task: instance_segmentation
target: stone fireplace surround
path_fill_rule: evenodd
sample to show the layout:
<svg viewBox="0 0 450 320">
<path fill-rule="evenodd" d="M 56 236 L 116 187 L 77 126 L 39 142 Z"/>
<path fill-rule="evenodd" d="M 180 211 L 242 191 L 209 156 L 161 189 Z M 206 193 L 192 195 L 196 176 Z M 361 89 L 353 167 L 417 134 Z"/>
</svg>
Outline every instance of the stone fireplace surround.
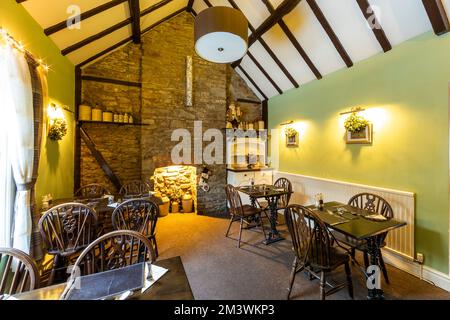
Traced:
<svg viewBox="0 0 450 320">
<path fill-rule="evenodd" d="M 154 191 L 164 197 L 170 198 L 171 202 L 177 201 L 180 205 L 180 210 L 182 205 L 182 201 L 185 196 L 190 196 L 193 201 L 193 207 L 190 212 L 197 212 L 197 170 L 194 166 L 180 165 L 174 165 L 155 169 L 154 175 L 151 177 L 154 184 Z"/>
</svg>

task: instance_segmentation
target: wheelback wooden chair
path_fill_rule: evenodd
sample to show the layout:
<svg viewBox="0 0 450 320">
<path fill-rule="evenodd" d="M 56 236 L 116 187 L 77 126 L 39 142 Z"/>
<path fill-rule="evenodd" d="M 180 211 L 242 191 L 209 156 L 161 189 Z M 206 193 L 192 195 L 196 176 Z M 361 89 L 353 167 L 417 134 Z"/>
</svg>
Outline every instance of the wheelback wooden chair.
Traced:
<svg viewBox="0 0 450 320">
<path fill-rule="evenodd" d="M 89 184 L 79 188 L 75 194 L 75 196 L 77 196 L 85 198 L 100 198 L 104 196 L 105 195 L 111 194 L 109 190 L 105 187 L 103 185 L 97 184 Z"/>
<path fill-rule="evenodd" d="M 40 232 L 46 247 L 49 254 L 54 256 L 53 265 L 47 285 L 53 284 L 56 272 L 59 269 L 64 265 L 67 265 L 69 260 L 84 249 L 96 238 L 97 216 L 95 210 L 83 204 L 77 203 L 66 203 L 54 207 L 44 213 L 38 223 Z"/>
<path fill-rule="evenodd" d="M 116 230 L 101 236 L 84 249 L 77 259 L 72 269 L 79 273 L 80 276 L 121 268 L 138 263 L 149 262 L 154 262 L 156 259 L 152 244 L 145 236 L 138 232 L 129 230 Z"/>
<path fill-rule="evenodd" d="M 136 196 L 148 195 L 149 191 L 151 191 L 151 187 L 149 183 L 139 180 L 135 180 L 124 184 L 121 188 L 119 192 L 119 193 L 125 197 L 131 197 Z"/>
<path fill-rule="evenodd" d="M 229 204 L 229 211 L 231 216 L 229 225 L 226 233 L 226 237 L 228 237 L 229 233 L 232 223 L 236 221 L 240 221 L 240 228 L 238 242 L 237 247 L 240 248 L 243 224 L 248 223 L 247 219 L 251 218 L 255 219 L 256 223 L 260 225 L 265 239 L 266 236 L 262 219 L 262 214 L 263 210 L 260 208 L 254 207 L 250 205 L 242 205 L 241 198 L 237 189 L 231 185 L 227 185 L 226 190 L 227 200 Z"/>
<path fill-rule="evenodd" d="M 369 193 L 361 193 L 354 196 L 348 201 L 348 205 L 382 215 L 383 216 L 388 219 L 393 218 L 393 210 L 389 203 L 383 197 Z M 351 255 L 353 259 L 355 259 L 356 250 L 362 251 L 364 260 L 365 268 L 369 267 L 369 258 L 367 241 L 358 241 L 354 239 L 338 233 L 332 233 L 338 242 L 348 245 L 351 249 Z M 377 253 L 377 262 L 383 274 L 385 280 L 389 285 L 389 280 L 387 270 L 382 255 L 381 249 L 379 249 Z M 383 247 L 386 245 L 385 240 L 387 236 L 387 232 L 377 236 L 376 237 L 375 241 Z"/>
<path fill-rule="evenodd" d="M 340 248 L 332 247 L 331 242 L 332 236 L 323 222 L 310 210 L 303 206 L 294 204 L 287 207 L 285 211 L 285 217 L 288 228 L 291 235 L 295 256 L 290 277 L 287 299 L 291 298 L 290 297 L 296 274 L 302 271 L 306 271 L 313 277 L 320 279 L 320 297 L 323 301 L 326 296 L 330 295 L 347 286 L 349 295 L 353 300 L 353 288 L 350 265 L 350 257 L 348 253 Z M 333 286 L 326 281 L 326 274 L 342 266 L 345 266 L 346 282 Z M 331 290 L 325 291 L 327 286 L 331 286 Z"/>
<path fill-rule="evenodd" d="M 289 193 L 286 194 L 281 196 L 278 200 L 277 205 L 277 210 L 282 210 L 284 211 L 289 204 L 292 193 L 293 187 L 292 188 L 292 183 L 286 178 L 281 177 L 276 180 L 274 184 L 275 189 L 276 188 L 281 188 L 289 192 Z M 263 209 L 267 217 L 268 217 L 268 212 L 270 209 L 267 202 L 265 201 L 258 201 L 258 205 Z"/>
<path fill-rule="evenodd" d="M 156 258 L 158 255 L 158 250 L 155 231 L 159 213 L 159 206 L 153 202 L 141 199 L 131 199 L 120 204 L 114 211 L 112 215 L 112 222 L 114 230 L 131 230 L 139 232 L 148 238 L 152 245 L 155 252 Z"/>
<path fill-rule="evenodd" d="M 0 248 L 0 295 L 7 294 L 11 295 L 39 288 L 40 279 L 39 276 L 38 268 L 35 261 L 27 254 L 17 249 L 9 248 Z"/>
</svg>

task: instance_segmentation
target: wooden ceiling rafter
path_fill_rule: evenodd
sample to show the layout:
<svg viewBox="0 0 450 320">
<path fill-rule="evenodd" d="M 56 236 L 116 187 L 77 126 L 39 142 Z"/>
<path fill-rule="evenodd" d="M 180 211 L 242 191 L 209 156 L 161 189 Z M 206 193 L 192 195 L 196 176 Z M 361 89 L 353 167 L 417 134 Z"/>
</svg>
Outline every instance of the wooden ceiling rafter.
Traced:
<svg viewBox="0 0 450 320">
<path fill-rule="evenodd" d="M 247 55 L 253 62 L 264 75 L 267 79 L 277 91 L 280 94 L 284 93 L 283 92 L 282 90 L 277 84 L 265 70 L 262 66 L 253 55 L 249 50 L 247 53 Z"/>
<path fill-rule="evenodd" d="M 450 28 L 449 19 L 445 10 L 442 0 L 422 0 L 424 7 L 426 11 L 431 24 L 436 35 L 440 36 L 449 32 Z"/>
<path fill-rule="evenodd" d="M 109 2 L 94 8 L 88 11 L 84 12 L 80 15 L 80 21 L 82 21 L 101 13 L 106 11 L 114 7 L 127 1 L 129 0 L 113 0 Z M 66 28 L 67 28 L 67 20 L 65 20 L 45 29 L 44 32 L 47 36 L 51 35 Z"/>
<path fill-rule="evenodd" d="M 366 21 L 371 25 L 371 29 L 382 48 L 384 52 L 390 51 L 393 48 L 383 29 L 377 17 L 368 0 L 356 0 L 363 14 Z"/>
<path fill-rule="evenodd" d="M 255 31 L 251 36 L 249 40 L 249 46 L 250 46 L 275 25 L 281 21 L 285 15 L 289 14 L 302 0 L 284 0 L 270 15 Z"/>
<path fill-rule="evenodd" d="M 127 44 L 133 40 L 132 36 L 131 36 L 117 43 L 110 47 L 78 64 L 77 67 L 82 67 L 106 55 L 116 49 L 117 49 L 122 46 Z M 142 35 L 161 24 L 169 19 L 174 17 L 182 12 L 186 11 L 187 7 L 185 7 L 178 10 L 162 19 L 143 30 L 141 31 L 141 35 Z"/>
<path fill-rule="evenodd" d="M 281 70 L 289 80 L 295 88 L 299 88 L 299 84 L 297 82 L 287 69 L 279 59 L 263 38 L 258 39 L 259 42 Z M 228 1 L 232 7 L 242 12 L 243 11 L 239 8 L 234 0 L 228 0 Z M 250 22 L 249 23 L 249 28 L 252 33 L 256 31 L 254 27 L 252 26 Z M 232 65 L 233 68 L 237 67 L 240 63 L 241 62 L 240 60 L 233 64 Z"/>
<path fill-rule="evenodd" d="M 260 94 L 265 100 L 268 100 L 268 98 L 265 94 L 256 83 L 245 70 L 241 65 L 240 65 L 235 68 L 238 68 L 251 83 Z"/>
<path fill-rule="evenodd" d="M 306 0 L 309 6 L 319 22 L 324 30 L 327 34 L 336 49 L 344 62 L 348 68 L 353 67 L 353 62 L 349 55 L 331 26 L 320 8 L 315 0 Z"/>
<path fill-rule="evenodd" d="M 305 51 L 284 21 L 282 17 L 277 22 L 280 27 L 288 38 L 291 43 L 296 49 L 305 62 L 313 73 L 317 79 L 321 79 L 322 75 L 309 57 Z M 276 10 L 273 6 L 269 0 L 261 0 L 266 6 L 272 16 L 276 14 Z M 292 11 L 295 7 L 290 10 Z"/>
<path fill-rule="evenodd" d="M 133 42 L 136 44 L 140 44 L 141 40 L 141 21 L 140 19 L 141 13 L 139 0 L 128 0 L 129 9 L 130 13 L 130 17 L 132 18 L 132 24 Z"/>
<path fill-rule="evenodd" d="M 130 17 L 125 20 L 96 34 L 84 39 L 79 42 L 68 47 L 62 50 L 61 51 L 62 55 L 66 55 L 79 49 L 87 45 L 108 35 L 115 31 L 116 31 L 128 25 L 133 22 L 133 18 Z M 140 14 L 140 18 L 153 12 L 163 7 L 174 0 L 165 0 L 155 4 L 144 10 Z M 141 31 L 141 34 L 145 32 L 147 31 Z M 184 7 L 183 10 L 187 10 Z"/>
</svg>

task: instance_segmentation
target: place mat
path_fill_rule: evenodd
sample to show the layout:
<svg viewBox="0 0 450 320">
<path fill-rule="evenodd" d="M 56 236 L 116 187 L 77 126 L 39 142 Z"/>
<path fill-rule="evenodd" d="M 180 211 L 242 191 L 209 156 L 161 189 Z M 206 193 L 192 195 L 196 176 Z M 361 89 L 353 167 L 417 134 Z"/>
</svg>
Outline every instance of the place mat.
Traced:
<svg viewBox="0 0 450 320">
<path fill-rule="evenodd" d="M 140 289 L 145 286 L 145 272 L 144 263 L 140 263 L 125 267 L 85 276 L 80 277 L 76 280 L 72 290 L 68 292 L 66 299 L 69 300 L 99 300 L 108 298 L 118 296 L 128 291 L 132 292 Z"/>
</svg>

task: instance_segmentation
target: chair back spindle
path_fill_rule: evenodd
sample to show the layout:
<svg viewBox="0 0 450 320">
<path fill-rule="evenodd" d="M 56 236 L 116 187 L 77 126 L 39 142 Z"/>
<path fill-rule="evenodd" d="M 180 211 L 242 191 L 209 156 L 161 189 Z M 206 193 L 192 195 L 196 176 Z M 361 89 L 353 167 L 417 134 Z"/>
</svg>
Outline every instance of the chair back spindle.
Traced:
<svg viewBox="0 0 450 320">
<path fill-rule="evenodd" d="M 330 267 L 330 262 L 331 240 L 327 229 L 323 222 L 310 210 L 303 206 L 294 204 L 287 207 L 285 211 L 285 218 L 293 243 L 293 249 L 299 261 L 314 267 L 326 268 Z"/>
<path fill-rule="evenodd" d="M 85 198 L 100 198 L 104 196 L 105 195 L 111 194 L 109 190 L 105 187 L 103 185 L 97 184 L 91 184 L 83 186 L 75 192 L 75 196 L 77 196 Z"/>
<path fill-rule="evenodd" d="M 115 209 L 112 215 L 112 222 L 115 230 L 131 230 L 139 232 L 148 237 L 154 235 L 159 212 L 159 206 L 150 201 L 139 199 L 133 199 L 124 202 Z"/>
<path fill-rule="evenodd" d="M 20 250 L 9 248 L 0 248 L 0 295 L 7 294 L 11 295 L 37 289 L 39 286 L 39 275 L 38 268 L 35 261 L 28 255 Z"/>
<path fill-rule="evenodd" d="M 277 188 L 281 188 L 289 192 L 289 193 L 286 194 L 281 196 L 278 201 L 278 208 L 281 209 L 285 209 L 289 204 L 291 196 L 292 189 L 292 184 L 288 179 L 284 178 L 280 178 L 275 181 L 274 186 Z"/>
<path fill-rule="evenodd" d="M 43 215 L 39 221 L 39 229 L 49 253 L 64 256 L 70 255 L 85 248 L 95 239 L 97 222 L 98 219 L 95 210 L 83 204 L 77 203 L 66 203 L 52 208 L 45 213 Z"/>
<path fill-rule="evenodd" d="M 154 262 L 156 258 L 154 250 L 149 240 L 139 232 L 127 230 L 116 230 L 100 237 L 90 244 L 79 256 L 74 265 L 73 270 L 79 271 L 81 275 L 86 275 L 116 269 L 143 262 Z"/>
</svg>

